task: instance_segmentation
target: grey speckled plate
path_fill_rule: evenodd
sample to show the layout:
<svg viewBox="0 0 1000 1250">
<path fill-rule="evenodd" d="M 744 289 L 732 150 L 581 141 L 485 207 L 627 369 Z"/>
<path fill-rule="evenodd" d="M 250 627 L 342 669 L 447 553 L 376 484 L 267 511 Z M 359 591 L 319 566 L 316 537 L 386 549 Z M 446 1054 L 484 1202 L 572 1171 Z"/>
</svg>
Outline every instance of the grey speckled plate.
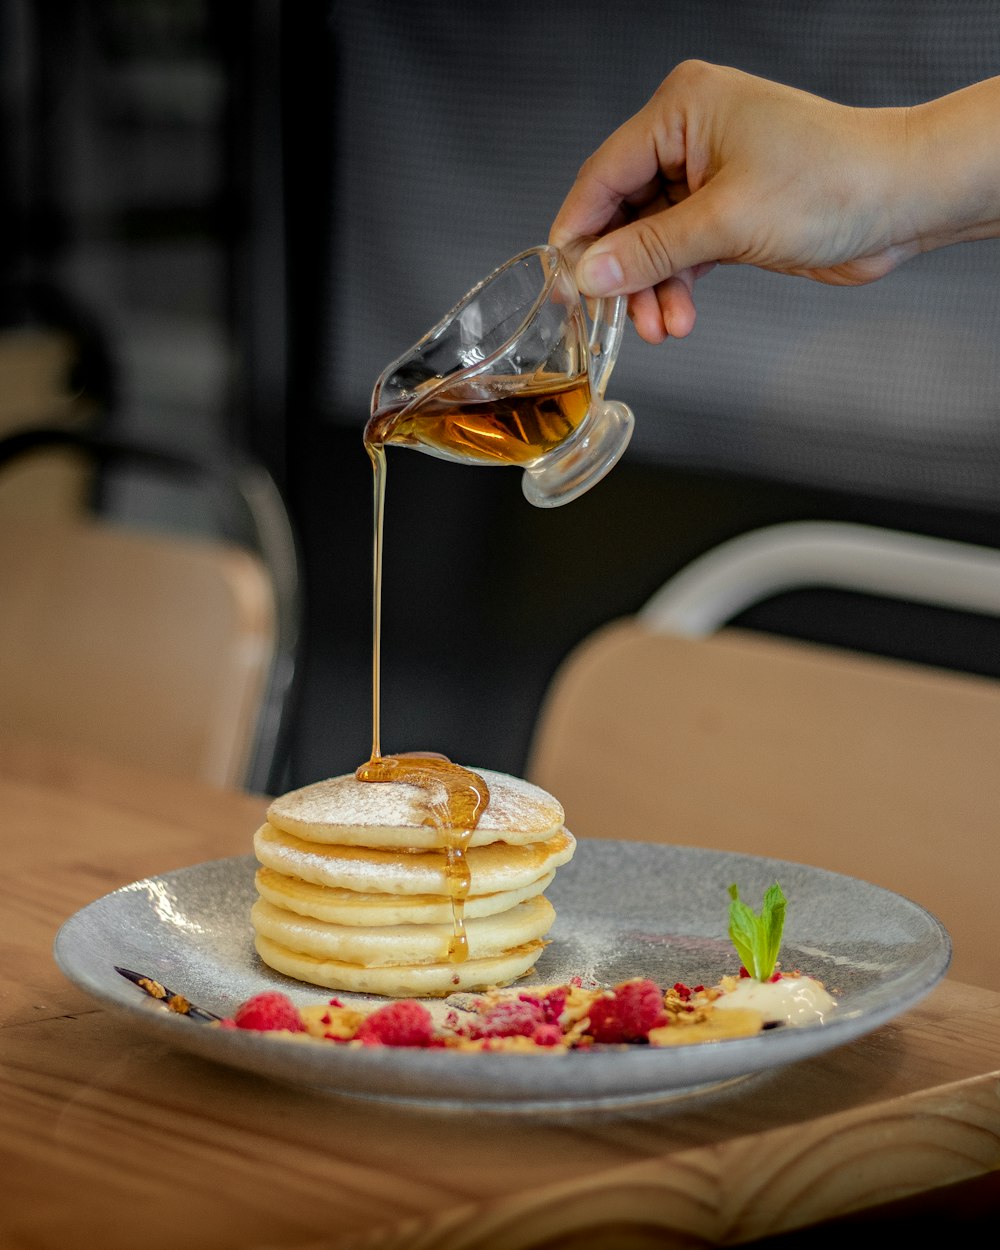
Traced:
<svg viewBox="0 0 1000 1250">
<path fill-rule="evenodd" d="M 920 1001 L 943 976 L 951 959 L 951 943 L 941 923 L 919 905 L 882 888 L 846 876 L 786 861 L 685 847 L 585 839 L 547 891 L 558 917 L 534 974 L 519 985 L 560 982 L 576 974 L 610 984 L 638 975 L 663 983 L 713 983 L 739 966 L 727 933 L 730 882 L 756 910 L 768 885 L 777 879 L 789 900 L 781 961 L 821 979 L 839 1002 L 825 1024 L 772 1029 L 755 1037 L 661 1049 L 639 1046 L 537 1056 L 314 1045 L 243 1031 L 217 1029 L 165 1010 L 115 972 L 116 963 L 151 976 L 202 1006 L 225 1016 L 252 993 L 280 987 L 301 1004 L 319 1001 L 325 993 L 275 974 L 256 957 L 248 915 L 255 893 L 253 856 L 208 862 L 132 883 L 89 904 L 62 925 L 55 942 L 56 961 L 69 979 L 147 1034 L 211 1059 L 278 1079 L 349 1095 L 447 1107 L 529 1110 L 535 1107 L 621 1106 L 690 1094 L 757 1072 L 809 1058 L 867 1034 Z"/>
</svg>

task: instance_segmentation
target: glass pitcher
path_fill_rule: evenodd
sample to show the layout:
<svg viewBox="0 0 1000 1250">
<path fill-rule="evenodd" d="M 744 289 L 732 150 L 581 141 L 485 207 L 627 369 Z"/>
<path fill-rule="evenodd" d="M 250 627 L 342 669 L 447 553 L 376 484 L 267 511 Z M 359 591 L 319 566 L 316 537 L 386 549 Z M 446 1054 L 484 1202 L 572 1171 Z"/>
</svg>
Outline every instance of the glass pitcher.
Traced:
<svg viewBox="0 0 1000 1250">
<path fill-rule="evenodd" d="M 555 507 L 576 498 L 605 476 L 625 451 L 634 427 L 634 415 L 624 403 L 604 400 L 604 391 L 618 352 L 625 322 L 626 300 L 594 300 L 590 326 L 566 256 L 549 244 L 520 252 L 476 285 L 433 329 L 384 370 L 374 388 L 365 441 L 369 444 L 410 446 L 436 456 L 466 464 L 521 466 L 523 493 L 537 507 Z"/>
</svg>

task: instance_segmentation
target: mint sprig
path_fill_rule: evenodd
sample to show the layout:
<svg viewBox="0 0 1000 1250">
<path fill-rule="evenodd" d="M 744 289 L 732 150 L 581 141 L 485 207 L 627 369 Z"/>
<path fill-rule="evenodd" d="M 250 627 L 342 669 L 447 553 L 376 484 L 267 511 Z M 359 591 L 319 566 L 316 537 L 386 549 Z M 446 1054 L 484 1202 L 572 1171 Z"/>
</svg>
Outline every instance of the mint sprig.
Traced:
<svg viewBox="0 0 1000 1250">
<path fill-rule="evenodd" d="M 727 888 L 731 898 L 729 913 L 729 936 L 741 960 L 742 965 L 751 976 L 761 981 L 769 980 L 774 971 L 780 947 L 785 916 L 786 900 L 779 884 L 775 882 L 765 892 L 762 909 L 759 915 L 739 897 L 738 887 L 734 884 Z"/>
</svg>

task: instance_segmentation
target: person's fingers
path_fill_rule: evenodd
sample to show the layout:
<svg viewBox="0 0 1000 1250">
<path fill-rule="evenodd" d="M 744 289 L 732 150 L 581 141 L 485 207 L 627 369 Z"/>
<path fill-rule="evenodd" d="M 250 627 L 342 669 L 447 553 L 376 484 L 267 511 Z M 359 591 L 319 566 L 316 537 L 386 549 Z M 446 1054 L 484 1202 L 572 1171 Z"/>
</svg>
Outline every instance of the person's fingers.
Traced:
<svg viewBox="0 0 1000 1250">
<path fill-rule="evenodd" d="M 695 282 L 714 268 L 714 264 L 704 264 L 685 271 L 654 287 L 629 295 L 629 314 L 638 335 L 650 344 L 658 344 L 668 337 L 683 338 L 692 332 L 696 319 L 696 309 L 693 294 Z"/>
<path fill-rule="evenodd" d="M 582 173 L 564 202 L 550 228 L 549 243 L 568 253 L 579 249 L 582 242 L 590 243 L 606 232 L 625 224 L 631 218 L 623 206 L 623 197 L 611 187 Z"/>
<path fill-rule="evenodd" d="M 670 337 L 679 338 L 685 337 L 693 330 L 696 318 L 696 312 L 693 296 L 693 288 L 695 277 L 693 271 L 689 270 L 670 278 L 655 289 L 663 327 Z"/>
<path fill-rule="evenodd" d="M 593 239 L 626 223 L 636 208 L 641 208 L 657 195 L 661 186 L 662 172 L 655 142 L 644 123 L 640 113 L 617 129 L 584 164 L 558 212 L 550 230 L 550 243 L 565 250 L 581 239 Z"/>
<path fill-rule="evenodd" d="M 733 219 L 727 196 L 718 179 L 669 208 L 629 223 L 603 236 L 585 250 L 577 266 L 576 275 L 581 291 L 590 297 L 629 294 L 658 284 L 686 270 L 721 260 L 737 259 L 741 249 L 729 224 Z"/>
<path fill-rule="evenodd" d="M 654 345 L 661 343 L 668 336 L 656 293 L 651 287 L 633 294 L 629 298 L 629 316 L 636 331 L 643 340 Z"/>
</svg>

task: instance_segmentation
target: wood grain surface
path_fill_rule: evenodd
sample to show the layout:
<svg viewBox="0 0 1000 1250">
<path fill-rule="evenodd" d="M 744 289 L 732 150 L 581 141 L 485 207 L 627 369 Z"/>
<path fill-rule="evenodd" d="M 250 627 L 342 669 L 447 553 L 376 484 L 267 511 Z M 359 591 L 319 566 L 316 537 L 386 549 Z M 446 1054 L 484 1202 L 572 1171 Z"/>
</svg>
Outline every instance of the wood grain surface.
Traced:
<svg viewBox="0 0 1000 1250">
<path fill-rule="evenodd" d="M 102 893 L 143 876 L 248 850 L 267 801 L 0 740 L 0 810 L 3 822 L 0 999 L 0 1250 L 135 1250 L 177 1246 L 277 1250 L 519 1250 L 731 1244 L 761 1239 L 1000 1170 L 1000 994 L 945 981 L 917 1007 L 864 1039 L 821 1056 L 705 1094 L 623 1112 L 463 1113 L 401 1108 L 286 1086 L 171 1050 L 132 1031 L 65 980 L 52 958 L 52 942 L 61 921 Z"/>
</svg>

